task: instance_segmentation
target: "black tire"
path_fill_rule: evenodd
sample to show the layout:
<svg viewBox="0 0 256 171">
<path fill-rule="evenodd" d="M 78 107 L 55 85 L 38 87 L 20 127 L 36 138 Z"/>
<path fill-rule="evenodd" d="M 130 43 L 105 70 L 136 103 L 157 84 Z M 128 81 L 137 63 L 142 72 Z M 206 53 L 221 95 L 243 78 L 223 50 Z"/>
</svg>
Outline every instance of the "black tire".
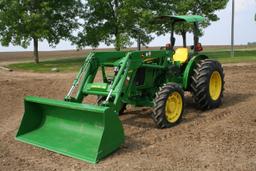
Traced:
<svg viewBox="0 0 256 171">
<path fill-rule="evenodd" d="M 219 107 L 222 103 L 223 101 L 224 81 L 224 72 L 221 64 L 217 61 L 206 59 L 207 60 L 202 60 L 198 62 L 193 72 L 191 79 L 191 90 L 194 102 L 199 109 L 204 110 L 215 108 Z M 214 72 L 215 74 L 217 71 L 220 75 L 221 81 L 221 87 L 220 92 L 218 96 L 218 98 L 214 99 L 211 97 L 210 92 L 210 80 Z"/>
<path fill-rule="evenodd" d="M 97 104 L 99 105 L 103 103 L 106 99 L 106 97 L 104 96 L 98 96 L 97 100 Z M 123 115 L 125 112 L 127 104 L 123 103 L 121 108 L 119 112 L 119 115 Z"/>
<path fill-rule="evenodd" d="M 158 128 L 168 128 L 176 125 L 180 123 L 182 119 L 184 104 L 184 94 L 183 90 L 178 84 L 174 83 L 168 83 L 160 88 L 160 90 L 156 93 L 156 97 L 155 97 L 153 110 L 152 117 L 154 121 Z M 180 117 L 174 122 L 169 122 L 166 113 L 166 104 L 169 96 L 173 94 L 175 92 L 176 92 L 180 95 L 181 99 L 182 106 L 180 107 L 182 108 L 178 117 Z"/>
</svg>

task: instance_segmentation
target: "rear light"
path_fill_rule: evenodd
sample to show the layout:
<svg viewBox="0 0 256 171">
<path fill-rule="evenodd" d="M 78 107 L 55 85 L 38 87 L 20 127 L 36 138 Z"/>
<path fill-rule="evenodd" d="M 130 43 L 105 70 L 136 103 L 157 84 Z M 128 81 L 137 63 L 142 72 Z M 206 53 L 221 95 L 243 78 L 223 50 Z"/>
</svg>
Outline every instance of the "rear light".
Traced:
<svg viewBox="0 0 256 171">
<path fill-rule="evenodd" d="M 204 50 L 203 49 L 203 48 L 201 43 L 197 43 L 195 47 L 195 51 L 199 52 Z"/>
<path fill-rule="evenodd" d="M 171 44 L 167 43 L 169 44 L 166 44 L 166 50 L 171 50 L 172 48 Z"/>
</svg>

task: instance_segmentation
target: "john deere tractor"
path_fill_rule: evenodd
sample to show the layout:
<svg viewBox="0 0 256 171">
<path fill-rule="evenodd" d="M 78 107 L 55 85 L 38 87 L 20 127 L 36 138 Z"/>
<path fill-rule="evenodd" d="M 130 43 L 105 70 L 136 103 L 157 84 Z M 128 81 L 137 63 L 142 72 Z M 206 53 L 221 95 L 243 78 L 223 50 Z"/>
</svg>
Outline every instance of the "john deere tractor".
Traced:
<svg viewBox="0 0 256 171">
<path fill-rule="evenodd" d="M 92 52 L 85 59 L 84 63 L 75 79 L 71 88 L 63 100 L 56 100 L 29 96 L 25 98 L 25 112 L 20 127 L 16 136 L 17 140 L 89 162 L 95 163 L 118 149 L 124 142 L 124 131 L 118 115 L 124 111 L 127 104 L 142 107 L 152 107 L 153 111 L 151 116 L 158 128 L 168 128 L 176 125 L 181 122 L 184 108 L 184 91 L 188 91 L 192 93 L 195 106 L 203 110 L 215 108 L 221 105 L 223 97 L 224 83 L 224 76 L 223 69 L 220 63 L 210 59 L 206 56 L 198 53 L 203 49 L 196 33 L 194 38 L 195 42 L 191 50 L 184 48 L 174 48 L 175 44 L 175 40 L 173 31 L 177 23 L 185 22 L 194 23 L 195 29 L 195 33 L 198 31 L 198 23 L 204 20 L 202 16 L 163 16 L 155 18 L 157 24 L 168 22 L 172 25 L 171 43 L 164 50 L 152 51 L 106 52 Z M 93 104 L 85 103 L 85 97 L 96 96 L 98 100 Z"/>
</svg>

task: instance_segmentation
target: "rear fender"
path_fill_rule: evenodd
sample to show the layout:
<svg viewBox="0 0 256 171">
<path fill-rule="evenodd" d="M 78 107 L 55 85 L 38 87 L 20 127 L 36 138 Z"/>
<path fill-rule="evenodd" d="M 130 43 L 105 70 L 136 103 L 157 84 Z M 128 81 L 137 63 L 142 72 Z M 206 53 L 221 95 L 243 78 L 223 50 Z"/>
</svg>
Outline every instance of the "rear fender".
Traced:
<svg viewBox="0 0 256 171">
<path fill-rule="evenodd" d="M 189 61 L 187 65 L 183 74 L 183 88 L 184 90 L 188 90 L 189 88 L 191 75 L 198 61 L 206 59 L 208 59 L 208 57 L 204 55 L 197 55 L 193 57 L 189 60 Z"/>
</svg>

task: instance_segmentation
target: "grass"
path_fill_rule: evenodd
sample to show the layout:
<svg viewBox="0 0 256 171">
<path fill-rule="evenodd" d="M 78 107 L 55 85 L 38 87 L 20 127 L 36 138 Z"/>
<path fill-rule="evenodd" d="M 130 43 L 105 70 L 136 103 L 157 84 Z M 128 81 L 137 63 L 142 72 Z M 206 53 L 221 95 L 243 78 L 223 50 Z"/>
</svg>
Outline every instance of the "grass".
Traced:
<svg viewBox="0 0 256 171">
<path fill-rule="evenodd" d="M 251 62 L 255 61 L 256 63 L 256 50 L 240 50 L 235 52 L 235 57 L 230 57 L 230 51 L 217 51 L 205 52 L 204 54 L 208 56 L 209 58 L 218 60 L 219 61 L 222 63 L 236 63 L 247 62 Z"/>
<path fill-rule="evenodd" d="M 80 57 L 81 58 L 71 58 L 52 60 L 48 61 L 44 61 L 39 64 L 29 63 L 17 63 L 8 65 L 8 67 L 15 70 L 19 70 L 35 72 L 51 72 L 52 67 L 53 68 L 57 68 L 61 72 L 69 72 L 78 71 L 82 64 L 83 64 L 84 58 Z M 235 52 L 235 57 L 233 58 L 230 57 L 230 52 L 228 51 L 207 51 L 203 53 L 213 59 L 215 59 L 221 62 L 222 63 L 231 63 L 252 62 L 256 61 L 256 50 L 239 50 Z"/>
<path fill-rule="evenodd" d="M 53 60 L 45 61 L 41 62 L 38 64 L 32 63 L 34 62 L 26 63 L 17 63 L 8 65 L 8 68 L 10 68 L 14 70 L 20 70 L 36 72 L 51 72 L 52 69 L 57 67 L 60 72 L 65 72 L 78 71 L 83 63 L 84 59 L 85 58 L 79 57 L 81 58 L 72 58 Z"/>
</svg>

